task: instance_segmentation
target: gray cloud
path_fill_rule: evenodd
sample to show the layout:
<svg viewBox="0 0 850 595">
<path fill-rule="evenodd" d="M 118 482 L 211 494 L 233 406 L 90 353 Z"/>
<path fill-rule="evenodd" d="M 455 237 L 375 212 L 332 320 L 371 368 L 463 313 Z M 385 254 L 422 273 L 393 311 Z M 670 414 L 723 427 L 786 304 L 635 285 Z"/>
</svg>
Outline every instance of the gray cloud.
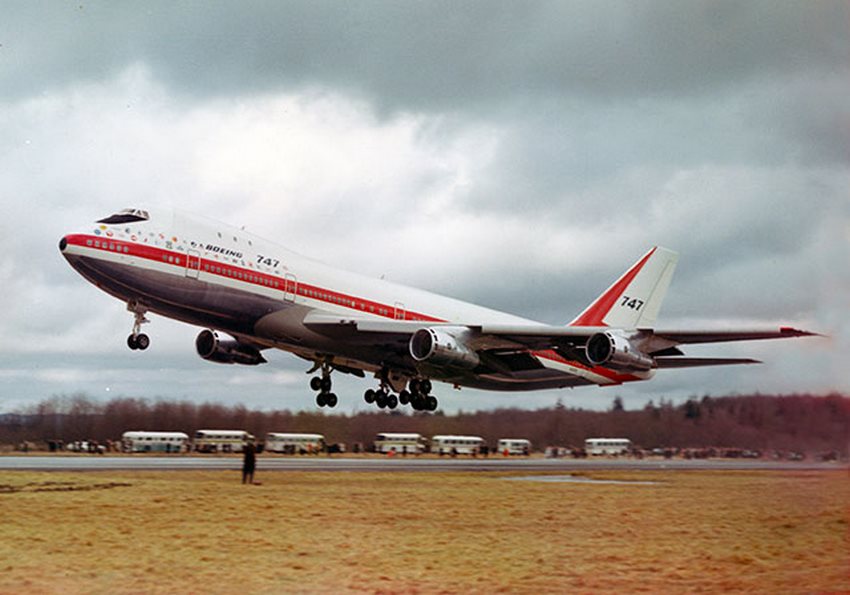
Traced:
<svg viewBox="0 0 850 595">
<path fill-rule="evenodd" d="M 259 92 L 321 83 L 361 94 L 391 110 L 472 109 L 511 97 L 588 97 L 619 102 L 625 97 L 690 96 L 707 94 L 790 69 L 829 73 L 846 69 L 848 63 L 847 4 L 840 2 L 674 2 L 651 3 L 607 2 L 589 4 L 578 2 L 429 2 L 400 4 L 395 2 L 253 2 L 249 4 L 149 2 L 142 7 L 132 3 L 22 4 L 7 10 L 2 31 L 7 93 L 35 93 L 81 78 L 90 80 L 113 76 L 137 60 L 149 64 L 168 85 L 191 94 Z"/>
<path fill-rule="evenodd" d="M 548 406 L 561 396 L 567 403 L 606 406 L 619 394 L 630 404 L 715 391 L 849 389 L 841 367 L 848 343 L 846 306 L 850 289 L 850 224 L 848 132 L 848 7 L 844 2 L 714 2 L 681 3 L 331 2 L 19 4 L 5 9 L 0 31 L 0 153 L 5 167 L 0 177 L 0 332 L 4 367 L 0 368 L 0 410 L 9 403 L 62 392 L 120 390 L 179 397 L 230 399 L 235 393 L 221 379 L 234 378 L 240 399 L 258 406 L 284 405 L 309 407 L 312 397 L 302 383 L 303 363 L 282 353 L 262 371 L 213 366 L 192 354 L 193 328 L 157 318 L 152 328 L 156 350 L 146 362 L 119 351 L 132 322 L 121 304 L 90 287 L 65 265 L 55 248 L 61 234 L 125 205 L 158 204 L 205 212 L 338 266 L 422 287 L 555 324 L 568 321 L 652 244 L 662 244 L 681 252 L 680 265 L 659 323 L 673 325 L 798 323 L 836 335 L 831 343 L 729 346 L 722 353 L 761 356 L 770 364 L 758 369 L 674 372 L 633 388 L 523 394 L 522 406 Z M 517 404 L 516 396 L 446 391 L 443 402 L 448 409 Z M 344 379 L 341 390 L 354 408 L 364 383 Z M 109 354 L 105 374 L 95 372 Z"/>
</svg>

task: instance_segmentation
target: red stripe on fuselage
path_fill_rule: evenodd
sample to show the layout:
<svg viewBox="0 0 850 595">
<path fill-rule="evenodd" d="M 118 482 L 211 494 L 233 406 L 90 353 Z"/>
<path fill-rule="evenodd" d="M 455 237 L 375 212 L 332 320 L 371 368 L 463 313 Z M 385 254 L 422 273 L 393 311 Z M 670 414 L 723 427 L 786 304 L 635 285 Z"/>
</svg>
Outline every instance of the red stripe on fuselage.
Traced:
<svg viewBox="0 0 850 595">
<path fill-rule="evenodd" d="M 75 234 L 65 237 L 68 244 L 94 250 L 147 260 L 176 267 L 182 271 L 186 271 L 189 258 L 200 260 L 199 268 L 200 272 L 218 277 L 286 293 L 293 293 L 297 296 L 370 314 L 392 319 L 429 322 L 445 322 L 442 320 L 425 314 L 409 311 L 399 312 L 392 306 L 310 284 L 260 272 L 240 266 L 224 263 L 220 261 L 140 243 L 93 235 Z"/>
</svg>

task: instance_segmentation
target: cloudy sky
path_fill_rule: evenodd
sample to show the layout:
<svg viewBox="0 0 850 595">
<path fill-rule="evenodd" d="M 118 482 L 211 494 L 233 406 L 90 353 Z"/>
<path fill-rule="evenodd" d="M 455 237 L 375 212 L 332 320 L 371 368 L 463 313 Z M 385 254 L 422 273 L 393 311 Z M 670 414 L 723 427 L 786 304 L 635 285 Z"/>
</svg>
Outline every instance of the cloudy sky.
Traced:
<svg viewBox="0 0 850 595">
<path fill-rule="evenodd" d="M 69 268 L 56 249 L 60 236 L 126 206 L 165 205 L 210 215 L 335 265 L 421 287 L 553 324 L 567 322 L 653 244 L 679 251 L 680 263 L 658 323 L 662 326 L 768 326 L 791 324 L 829 334 L 831 338 L 702 347 L 688 353 L 757 357 L 764 366 L 662 372 L 651 382 L 613 388 L 498 394 L 437 387 L 444 410 L 564 404 L 605 409 L 617 395 L 629 406 L 706 394 L 850 390 L 846 369 L 850 347 L 850 7 L 846 2 L 631 2 L 450 2 L 20 2 L 4 4 L 0 36 L 0 411 L 13 410 L 55 395 L 83 392 L 99 400 L 122 396 L 239 402 L 261 408 L 314 408 L 303 361 L 281 351 L 260 369 L 216 365 L 197 358 L 192 341 L 199 330 L 152 315 L 150 351 L 130 353 L 124 342 L 133 322 L 121 303 L 96 290 Z M 366 408 L 359 395 L 371 383 L 339 376 L 335 386 L 344 412 Z"/>
</svg>

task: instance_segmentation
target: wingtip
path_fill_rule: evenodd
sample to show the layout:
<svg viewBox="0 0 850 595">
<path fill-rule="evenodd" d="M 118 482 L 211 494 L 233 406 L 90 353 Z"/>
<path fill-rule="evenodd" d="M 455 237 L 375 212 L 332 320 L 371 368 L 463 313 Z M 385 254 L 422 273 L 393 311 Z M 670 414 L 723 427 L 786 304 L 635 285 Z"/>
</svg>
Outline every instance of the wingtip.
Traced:
<svg viewBox="0 0 850 595">
<path fill-rule="evenodd" d="M 781 327 L 780 332 L 783 336 L 788 337 L 804 337 L 809 336 L 822 337 L 826 337 L 826 335 L 805 330 L 793 328 L 794 327 Z"/>
</svg>

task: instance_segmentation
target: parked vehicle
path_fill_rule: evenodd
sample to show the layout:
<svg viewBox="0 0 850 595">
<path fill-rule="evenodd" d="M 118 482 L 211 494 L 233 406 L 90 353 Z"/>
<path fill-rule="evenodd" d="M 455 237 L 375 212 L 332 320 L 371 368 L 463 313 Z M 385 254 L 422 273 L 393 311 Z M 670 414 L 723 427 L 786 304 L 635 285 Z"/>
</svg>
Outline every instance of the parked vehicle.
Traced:
<svg viewBox="0 0 850 595">
<path fill-rule="evenodd" d="M 498 440 L 497 452 L 506 455 L 518 455 L 527 456 L 530 454 L 532 446 L 530 441 L 526 439 L 506 438 Z"/>
<path fill-rule="evenodd" d="M 208 453 L 219 452 L 227 453 L 230 452 L 242 452 L 244 444 L 249 441 L 253 442 L 255 437 L 246 431 L 240 430 L 209 430 L 205 429 L 196 431 L 194 436 L 193 447 L 196 452 Z"/>
<path fill-rule="evenodd" d="M 395 453 L 418 454 L 423 453 L 427 448 L 427 441 L 421 434 L 415 433 L 378 433 L 374 441 L 375 452 L 382 453 L 397 452 Z"/>
<path fill-rule="evenodd" d="M 630 440 L 623 438 L 589 438 L 585 440 L 585 450 L 587 454 L 592 456 L 597 455 L 616 455 L 627 454 L 631 449 L 632 445 Z"/>
<path fill-rule="evenodd" d="M 131 431 L 127 431 L 122 434 L 122 448 L 123 452 L 137 453 L 142 452 L 154 452 L 177 453 L 186 451 L 189 439 L 188 435 L 182 432 Z"/>
<path fill-rule="evenodd" d="M 485 444 L 484 439 L 478 436 L 450 435 L 434 435 L 431 440 L 431 452 L 441 455 L 450 454 L 465 454 L 476 455 L 481 451 Z"/>
<path fill-rule="evenodd" d="M 265 451 L 288 454 L 311 454 L 320 452 L 325 449 L 325 440 L 324 435 L 311 433 L 285 433 L 271 432 L 266 435 L 265 444 Z"/>
</svg>

